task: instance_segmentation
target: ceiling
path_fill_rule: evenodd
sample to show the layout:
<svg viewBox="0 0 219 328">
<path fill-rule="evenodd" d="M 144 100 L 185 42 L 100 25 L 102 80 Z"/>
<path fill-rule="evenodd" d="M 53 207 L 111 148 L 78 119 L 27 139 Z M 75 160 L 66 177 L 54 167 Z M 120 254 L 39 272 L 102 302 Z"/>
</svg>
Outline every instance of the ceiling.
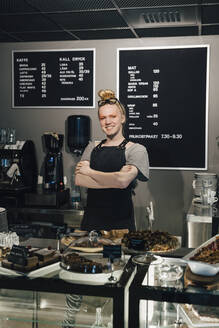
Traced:
<svg viewBox="0 0 219 328">
<path fill-rule="evenodd" d="M 183 36 L 212 35 L 219 34 L 219 0 L 120 0 L 0 0 L 0 42 L 18 42 L 83 40 L 128 38 Z"/>
</svg>

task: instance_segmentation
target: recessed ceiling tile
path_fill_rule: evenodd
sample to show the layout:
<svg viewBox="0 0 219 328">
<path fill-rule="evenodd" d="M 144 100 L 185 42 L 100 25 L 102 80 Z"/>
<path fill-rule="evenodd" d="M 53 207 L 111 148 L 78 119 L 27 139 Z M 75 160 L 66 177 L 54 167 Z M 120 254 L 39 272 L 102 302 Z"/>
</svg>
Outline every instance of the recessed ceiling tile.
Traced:
<svg viewBox="0 0 219 328">
<path fill-rule="evenodd" d="M 71 40 L 75 40 L 77 39 L 73 34 L 66 32 L 59 31 L 55 32 L 40 32 L 22 33 L 14 33 L 15 36 L 18 37 L 24 41 L 47 41 L 60 41 Z"/>
<path fill-rule="evenodd" d="M 113 3 L 109 0 L 82 0 L 78 1 L 74 0 L 27 0 L 28 3 L 37 8 L 41 11 L 43 12 L 64 11 L 82 10 L 103 9 L 110 8 L 114 8 L 114 7 Z"/>
<path fill-rule="evenodd" d="M 202 0 L 202 4 L 210 4 L 219 3 L 219 1 L 217 0 Z"/>
<path fill-rule="evenodd" d="M 192 26 L 190 27 L 171 27 L 155 28 L 135 29 L 135 31 L 139 37 L 165 37 L 180 36 L 184 36 L 188 35 L 190 36 L 194 35 L 198 35 L 198 27 L 196 26 Z"/>
<path fill-rule="evenodd" d="M 219 4 L 217 5 L 211 5 L 207 6 L 207 5 L 202 7 L 202 23 L 204 24 L 219 23 Z"/>
<path fill-rule="evenodd" d="M 1 28 L 8 32 L 25 31 L 39 31 L 46 30 L 44 31 L 51 30 L 59 30 L 58 26 L 43 15 L 41 14 L 25 14 L 23 15 L 4 15 L 0 16 L 0 28 Z"/>
<path fill-rule="evenodd" d="M 79 39 L 86 40 L 105 39 L 112 39 L 131 38 L 135 38 L 135 36 L 130 29 L 110 29 L 108 30 L 96 30 L 92 31 L 92 30 L 77 31 L 73 31 L 73 32 Z"/>
<path fill-rule="evenodd" d="M 115 10 L 111 10 L 107 11 L 96 11 L 84 12 L 64 13 L 60 15 L 58 14 L 47 14 L 47 16 L 64 28 L 69 30 L 80 29 L 110 28 L 119 27 L 127 27 L 127 25 L 119 13 Z"/>
<path fill-rule="evenodd" d="M 1 33 L 0 31 L 0 42 L 14 42 L 19 41 L 19 40 L 12 36 L 8 34 L 4 33 Z"/>
<path fill-rule="evenodd" d="M 31 7 L 25 0 L 0 0 L 0 14 L 11 13 L 17 13 L 32 12 L 37 11 Z"/>
<path fill-rule="evenodd" d="M 183 5 L 189 5 L 200 4 L 201 2 L 201 0 L 180 0 L 182 1 L 176 0 L 132 0 L 115 0 L 116 4 L 121 8 L 131 8 L 136 7 L 134 8 L 147 7 L 162 7 L 166 6 Z"/>
<path fill-rule="evenodd" d="M 205 26 L 202 26 L 202 35 L 218 35 L 219 33 L 219 25 L 209 25 Z"/>
</svg>

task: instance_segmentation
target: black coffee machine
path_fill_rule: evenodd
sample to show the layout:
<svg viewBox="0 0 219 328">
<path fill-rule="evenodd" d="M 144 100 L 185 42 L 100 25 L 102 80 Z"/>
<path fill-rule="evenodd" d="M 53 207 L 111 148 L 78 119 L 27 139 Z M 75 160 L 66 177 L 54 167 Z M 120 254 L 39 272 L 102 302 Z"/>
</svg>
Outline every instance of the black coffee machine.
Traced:
<svg viewBox="0 0 219 328">
<path fill-rule="evenodd" d="M 16 141 L 16 144 L 1 144 L 0 147 L 0 205 L 9 206 L 18 206 L 22 205 L 23 201 L 23 197 L 24 193 L 36 191 L 37 184 L 37 180 L 38 172 L 36 155 L 35 148 L 34 144 L 32 140 L 27 140 L 25 141 Z"/>
<path fill-rule="evenodd" d="M 49 132 L 42 135 L 43 148 L 46 153 L 42 166 L 40 173 L 43 177 L 42 185 L 38 184 L 37 192 L 28 194 L 25 195 L 25 205 L 31 207 L 58 208 L 63 205 L 69 203 L 69 188 L 65 188 L 64 180 L 63 167 L 63 159 L 61 150 L 63 146 L 64 135 L 53 132 Z"/>
<path fill-rule="evenodd" d="M 44 163 L 43 186 L 44 190 L 51 191 L 59 191 L 64 189 L 63 165 L 63 161 L 62 154 L 61 150 L 63 146 L 64 135 L 55 133 L 45 133 L 43 136 L 44 145 L 47 153 L 44 162 Z"/>
</svg>

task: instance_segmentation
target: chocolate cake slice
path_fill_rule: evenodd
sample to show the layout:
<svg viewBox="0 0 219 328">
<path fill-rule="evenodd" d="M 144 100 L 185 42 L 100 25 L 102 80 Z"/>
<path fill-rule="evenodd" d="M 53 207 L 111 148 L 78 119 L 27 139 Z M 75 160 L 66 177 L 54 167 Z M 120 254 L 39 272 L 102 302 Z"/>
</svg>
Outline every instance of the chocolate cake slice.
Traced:
<svg viewBox="0 0 219 328">
<path fill-rule="evenodd" d="M 49 259 L 54 256 L 55 252 L 55 250 L 54 249 L 42 248 L 44 249 L 39 249 L 33 252 L 33 256 L 34 255 L 38 257 L 40 261 L 44 261 L 43 262 L 48 260 Z"/>
<path fill-rule="evenodd" d="M 85 257 L 81 256 L 76 253 L 72 252 L 74 253 L 67 254 L 62 257 L 62 266 L 68 270 L 75 272 L 84 273 L 102 273 L 105 268 L 101 263 L 88 259 Z"/>
<path fill-rule="evenodd" d="M 28 272 L 41 267 L 57 262 L 60 260 L 60 252 L 53 249 L 45 248 L 41 249 L 37 248 L 33 248 L 24 246 L 13 246 L 10 253 L 8 254 L 7 258 L 2 260 L 2 265 L 3 267 L 22 272 Z"/>
</svg>

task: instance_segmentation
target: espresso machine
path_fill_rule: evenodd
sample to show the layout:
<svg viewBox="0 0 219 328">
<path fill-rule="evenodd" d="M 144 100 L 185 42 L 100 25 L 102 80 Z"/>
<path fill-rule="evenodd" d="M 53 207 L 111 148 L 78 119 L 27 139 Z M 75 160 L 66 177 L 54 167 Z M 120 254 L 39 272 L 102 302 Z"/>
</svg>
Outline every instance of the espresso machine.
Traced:
<svg viewBox="0 0 219 328">
<path fill-rule="evenodd" d="M 38 175 L 37 162 L 35 148 L 34 144 L 32 140 L 27 140 L 25 141 L 16 141 L 15 144 L 1 144 L 0 147 L 0 204 L 6 206 L 6 207 L 23 205 L 23 198 L 24 194 L 28 192 L 32 192 L 36 190 L 37 184 L 37 173 Z"/>
</svg>

